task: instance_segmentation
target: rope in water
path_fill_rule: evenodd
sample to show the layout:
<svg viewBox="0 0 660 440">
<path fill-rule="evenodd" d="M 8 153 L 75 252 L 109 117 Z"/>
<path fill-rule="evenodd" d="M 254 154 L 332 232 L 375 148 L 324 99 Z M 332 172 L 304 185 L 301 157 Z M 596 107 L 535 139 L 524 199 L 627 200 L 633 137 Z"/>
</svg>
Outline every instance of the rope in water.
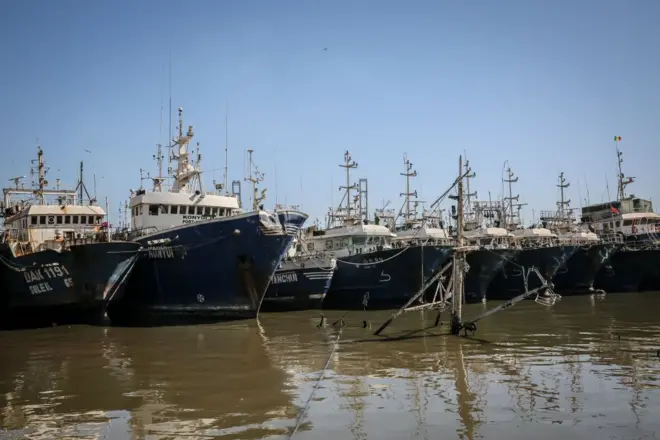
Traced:
<svg viewBox="0 0 660 440">
<path fill-rule="evenodd" d="M 310 405 L 312 400 L 322 381 L 336 350 L 339 344 L 340 337 L 341 337 L 344 325 L 343 317 L 340 321 L 340 324 L 341 325 L 338 333 L 332 350 L 323 369 L 321 370 L 321 374 L 317 380 L 316 384 L 306 403 L 301 414 L 300 414 L 298 418 L 295 426 L 293 430 L 289 436 L 289 440 L 293 438 L 305 417 Z"/>
</svg>

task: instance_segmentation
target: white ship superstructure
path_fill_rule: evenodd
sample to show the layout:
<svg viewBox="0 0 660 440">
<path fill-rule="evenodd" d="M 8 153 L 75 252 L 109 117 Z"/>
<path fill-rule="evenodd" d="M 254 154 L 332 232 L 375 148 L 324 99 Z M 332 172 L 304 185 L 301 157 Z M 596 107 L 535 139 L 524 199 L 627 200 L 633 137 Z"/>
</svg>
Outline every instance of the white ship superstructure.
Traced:
<svg viewBox="0 0 660 440">
<path fill-rule="evenodd" d="M 654 212 L 651 200 L 644 199 L 637 197 L 633 194 L 626 195 L 625 190 L 626 186 L 634 182 L 635 178 L 624 176 L 622 169 L 622 154 L 617 147 L 616 151 L 618 163 L 618 183 L 617 200 L 603 203 L 589 205 L 582 208 L 581 221 L 589 225 L 600 237 L 615 236 L 622 240 L 629 241 L 660 242 L 660 215 Z"/>
<path fill-rule="evenodd" d="M 397 237 L 385 225 L 371 224 L 362 216 L 364 211 L 361 207 L 362 199 L 359 192 L 354 202 L 351 197 L 351 190 L 358 190 L 358 186 L 350 182 L 350 170 L 359 166 L 351 157 L 347 150 L 344 157 L 346 163 L 339 165 L 346 169 L 346 185 L 339 188 L 346 190 L 344 198 L 344 205 L 336 209 L 331 208 L 329 215 L 331 227 L 325 230 L 316 230 L 312 228 L 308 229 L 309 234 L 302 243 L 307 253 L 321 252 L 332 253 L 338 258 L 359 254 L 366 254 L 392 248 L 393 240 Z M 357 206 L 352 205 L 357 202 Z"/>
<path fill-rule="evenodd" d="M 83 194 L 86 190 L 82 181 L 82 164 L 81 168 L 81 179 L 78 185 L 79 191 L 59 189 L 59 183 L 56 189 L 47 189 L 48 183 L 45 177 L 47 172 L 42 149 L 38 146 L 37 159 L 33 161 L 36 165 L 34 171 L 38 179 L 33 189 L 24 188 L 20 182 L 22 177 L 11 178 L 15 185 L 3 189 L 2 214 L 4 218 L 4 230 L 3 239 L 10 247 L 14 255 L 18 256 L 50 249 L 61 251 L 71 244 L 97 239 L 107 227 L 106 212 L 91 199 L 87 205 L 83 203 Z"/>
<path fill-rule="evenodd" d="M 131 194 L 130 203 L 132 229 L 144 233 L 167 229 L 200 221 L 236 215 L 242 212 L 238 193 L 229 194 L 222 185 L 216 185 L 214 192 L 204 192 L 201 177 L 202 171 L 200 166 L 201 158 L 197 150 L 197 160 L 192 160 L 188 145 L 194 136 L 193 127 L 189 126 L 187 132 L 183 134 L 183 109 L 179 107 L 179 136 L 173 139 L 173 147 L 177 152 L 170 158 L 176 161 L 176 169 L 172 171 L 173 184 L 168 191 L 163 191 L 163 183 L 165 179 L 160 172 L 162 165 L 162 157 L 159 152 L 157 156 L 159 167 L 159 176 L 153 179 L 153 190 L 149 191 L 141 189 Z M 219 190 L 225 193 L 218 194 Z"/>
</svg>

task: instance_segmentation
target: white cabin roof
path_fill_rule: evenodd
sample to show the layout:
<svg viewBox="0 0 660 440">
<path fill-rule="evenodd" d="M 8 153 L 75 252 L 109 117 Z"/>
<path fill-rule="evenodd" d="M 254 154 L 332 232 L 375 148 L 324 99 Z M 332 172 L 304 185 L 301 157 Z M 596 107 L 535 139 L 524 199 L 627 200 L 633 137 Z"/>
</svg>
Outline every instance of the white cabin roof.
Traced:
<svg viewBox="0 0 660 440">
<path fill-rule="evenodd" d="M 519 238 L 545 238 L 543 237 L 554 238 L 558 236 L 548 229 L 544 228 L 534 228 L 532 229 L 518 229 L 513 232 L 514 237 Z"/>
<path fill-rule="evenodd" d="M 390 237 L 397 237 L 388 228 L 382 225 L 364 224 L 359 224 L 355 225 L 345 226 L 325 230 L 325 234 L 312 237 L 312 239 L 316 239 L 318 240 L 336 237 L 351 236 L 367 236 Z"/>
<path fill-rule="evenodd" d="M 465 231 L 463 235 L 466 239 L 477 238 L 500 237 L 511 237 L 515 236 L 504 228 L 488 227 L 486 228 L 482 228 L 470 231 Z"/>
<path fill-rule="evenodd" d="M 400 231 L 396 233 L 396 239 L 445 239 L 450 238 L 445 230 L 440 228 L 435 228 L 421 227 L 419 228 L 409 229 Z"/>
<path fill-rule="evenodd" d="M 652 212 L 643 212 L 641 213 L 630 213 L 622 214 L 621 216 L 624 220 L 627 219 L 638 219 L 647 218 L 660 219 L 660 214 Z M 608 221 L 611 219 L 607 219 L 604 221 Z"/>
<path fill-rule="evenodd" d="M 572 231 L 574 232 L 560 233 L 559 238 L 564 240 L 569 239 L 576 239 L 582 241 L 599 241 L 599 238 L 597 234 L 589 231 Z"/>
<path fill-rule="evenodd" d="M 14 220 L 20 218 L 30 215 L 44 215 L 48 216 L 55 215 L 90 215 L 105 216 L 106 214 L 102 207 L 94 205 L 30 205 L 12 217 L 6 219 L 6 223 L 10 223 Z"/>
<path fill-rule="evenodd" d="M 174 205 L 182 205 L 186 206 L 195 205 L 199 205 L 229 209 L 239 209 L 239 203 L 237 198 L 232 196 L 223 196 L 214 194 L 198 195 L 186 193 L 164 192 L 152 192 L 150 191 L 130 197 L 130 207 L 134 207 L 143 204 Z"/>
</svg>

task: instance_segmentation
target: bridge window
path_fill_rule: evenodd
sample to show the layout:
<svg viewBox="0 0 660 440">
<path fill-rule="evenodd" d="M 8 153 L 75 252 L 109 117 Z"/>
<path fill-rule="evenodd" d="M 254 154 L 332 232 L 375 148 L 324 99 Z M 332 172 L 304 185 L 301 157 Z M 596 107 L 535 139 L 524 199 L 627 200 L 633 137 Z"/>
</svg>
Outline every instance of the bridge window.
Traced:
<svg viewBox="0 0 660 440">
<path fill-rule="evenodd" d="M 169 209 L 169 205 L 159 205 L 161 215 L 162 214 L 168 214 Z"/>
<path fill-rule="evenodd" d="M 220 217 L 224 217 L 226 214 L 226 210 L 223 208 L 219 208 L 219 215 Z"/>
<path fill-rule="evenodd" d="M 332 240 L 326 240 L 325 244 L 325 248 L 328 249 L 332 249 L 333 244 Z"/>
<path fill-rule="evenodd" d="M 97 216 L 96 215 L 95 224 L 100 224 L 102 219 L 102 216 Z"/>
<path fill-rule="evenodd" d="M 186 207 L 184 206 L 179 206 L 179 213 L 182 214 L 186 214 Z"/>
<path fill-rule="evenodd" d="M 195 207 L 193 206 L 188 206 L 188 214 L 190 215 L 194 215 L 195 213 Z"/>
<path fill-rule="evenodd" d="M 37 225 L 38 221 L 37 216 L 31 216 L 31 224 L 33 225 Z"/>
<path fill-rule="evenodd" d="M 79 224 L 79 216 L 75 215 L 71 217 L 73 218 L 73 224 Z"/>
<path fill-rule="evenodd" d="M 149 205 L 149 215 L 158 215 L 159 211 L 158 205 Z"/>
<path fill-rule="evenodd" d="M 46 216 L 39 216 L 39 224 L 41 225 L 45 225 L 46 223 Z"/>
<path fill-rule="evenodd" d="M 197 215 L 202 215 L 203 213 L 203 207 L 199 206 L 197 206 Z"/>
<path fill-rule="evenodd" d="M 205 207 L 204 210 L 204 215 L 209 216 L 211 215 L 211 208 L 209 207 Z"/>
<path fill-rule="evenodd" d="M 170 213 L 173 214 L 178 214 L 178 205 L 173 205 L 172 204 Z"/>
<path fill-rule="evenodd" d="M 212 214 L 210 214 L 214 217 L 217 217 L 218 215 L 218 208 L 214 207 L 213 209 L 212 207 Z"/>
<path fill-rule="evenodd" d="M 617 228 L 621 226 L 621 222 L 620 221 L 616 221 L 616 226 Z"/>
<path fill-rule="evenodd" d="M 57 224 L 62 224 L 63 222 L 63 217 L 62 215 L 58 215 L 57 217 L 56 215 L 56 220 Z"/>
<path fill-rule="evenodd" d="M 65 224 L 70 224 L 71 222 L 71 217 L 70 215 L 66 215 L 64 221 L 65 219 Z"/>
</svg>

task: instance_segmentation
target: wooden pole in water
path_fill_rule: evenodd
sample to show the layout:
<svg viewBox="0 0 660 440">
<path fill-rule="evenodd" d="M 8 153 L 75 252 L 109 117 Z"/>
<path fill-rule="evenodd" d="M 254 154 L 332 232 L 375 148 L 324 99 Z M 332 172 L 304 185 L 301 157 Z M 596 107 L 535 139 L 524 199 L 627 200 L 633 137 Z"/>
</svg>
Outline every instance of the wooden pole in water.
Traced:
<svg viewBox="0 0 660 440">
<path fill-rule="evenodd" d="M 462 156 L 459 156 L 459 175 L 457 205 L 457 241 L 454 253 L 453 263 L 454 269 L 454 281 L 452 301 L 452 308 L 451 331 L 452 335 L 458 335 L 462 325 L 463 278 L 463 272 L 465 253 L 463 247 L 463 180 L 461 177 L 463 173 Z"/>
</svg>

